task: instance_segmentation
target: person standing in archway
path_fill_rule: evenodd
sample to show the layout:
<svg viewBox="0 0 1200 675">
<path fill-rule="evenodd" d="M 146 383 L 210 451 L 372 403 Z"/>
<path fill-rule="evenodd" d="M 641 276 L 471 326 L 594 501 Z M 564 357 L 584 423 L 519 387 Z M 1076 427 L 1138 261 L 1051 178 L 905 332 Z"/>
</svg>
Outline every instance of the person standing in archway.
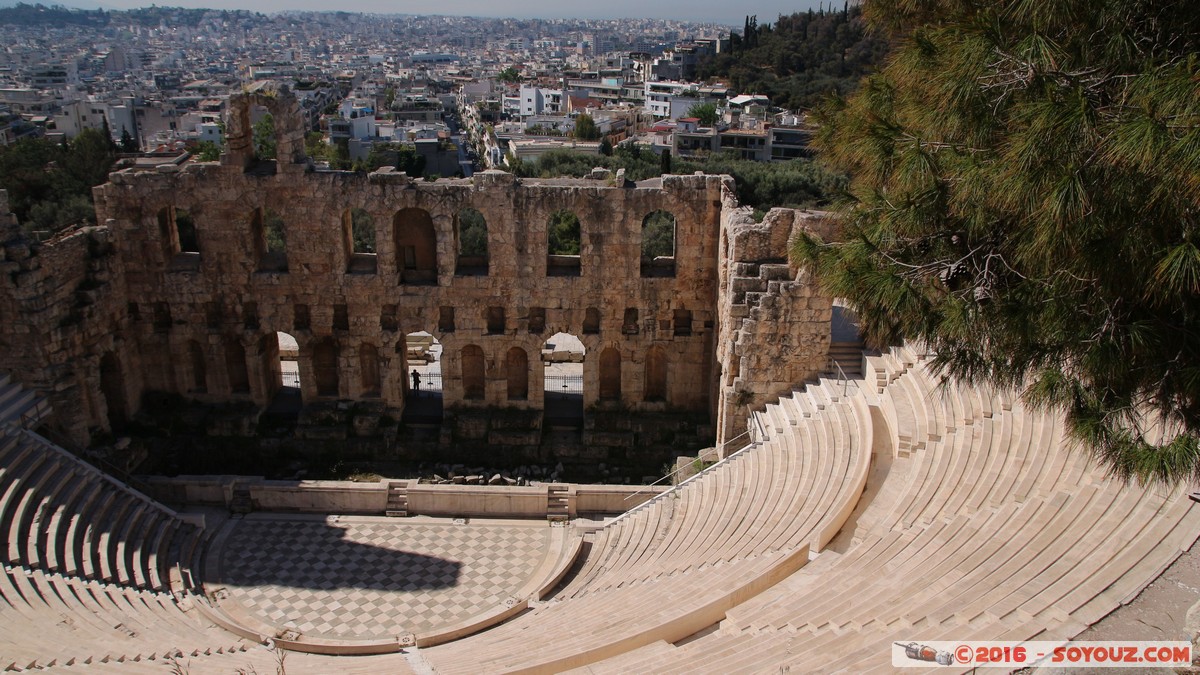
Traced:
<svg viewBox="0 0 1200 675">
<path fill-rule="evenodd" d="M 421 380 L 419 372 L 414 368 L 411 374 L 412 382 L 412 387 L 413 391 L 419 393 Z"/>
</svg>

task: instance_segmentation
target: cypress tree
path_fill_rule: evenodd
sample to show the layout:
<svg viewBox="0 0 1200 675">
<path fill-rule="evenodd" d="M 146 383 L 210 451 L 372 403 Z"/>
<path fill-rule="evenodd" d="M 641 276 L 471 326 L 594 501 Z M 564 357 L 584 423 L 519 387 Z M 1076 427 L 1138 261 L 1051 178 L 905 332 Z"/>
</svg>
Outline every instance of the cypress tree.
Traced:
<svg viewBox="0 0 1200 675">
<path fill-rule="evenodd" d="M 1200 127 L 1200 3 L 1171 0 L 1003 0 L 995 2 L 876 0 L 865 8 L 875 28 L 892 32 L 897 42 L 886 66 L 848 100 L 833 100 L 819 112 L 817 146 L 829 164 L 853 176 L 841 213 L 846 228 L 838 244 L 805 235 L 797 240 L 792 255 L 815 274 L 826 291 L 852 301 L 868 340 L 879 347 L 906 339 L 924 341 L 937 355 L 934 363 L 947 377 L 1019 389 L 1028 403 L 1063 413 L 1069 432 L 1120 477 L 1168 482 L 1200 478 Z"/>
</svg>

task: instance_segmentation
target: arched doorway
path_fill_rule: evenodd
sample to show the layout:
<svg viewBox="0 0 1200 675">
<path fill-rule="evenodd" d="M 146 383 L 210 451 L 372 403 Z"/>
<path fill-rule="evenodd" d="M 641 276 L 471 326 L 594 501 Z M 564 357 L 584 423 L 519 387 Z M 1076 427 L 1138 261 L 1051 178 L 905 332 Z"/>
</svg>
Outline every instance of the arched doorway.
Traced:
<svg viewBox="0 0 1200 675">
<path fill-rule="evenodd" d="M 583 389 L 583 363 L 586 351 L 578 336 L 560 332 L 552 336 L 544 343 L 541 354 L 544 370 L 544 412 L 546 427 L 559 427 L 582 428 L 584 412 Z"/>
<path fill-rule="evenodd" d="M 274 392 L 271 402 L 267 410 L 267 415 L 275 419 L 281 425 L 289 422 L 294 423 L 302 407 L 303 401 L 299 363 L 299 345 L 294 336 L 284 332 L 264 335 L 262 339 L 262 356 L 264 360 L 264 375 L 269 378 L 269 391 Z"/>
<path fill-rule="evenodd" d="M 419 331 L 407 334 L 403 345 L 407 370 L 405 377 L 405 389 L 406 395 L 403 419 L 407 424 L 440 424 L 443 408 L 442 344 L 428 331 Z"/>
<path fill-rule="evenodd" d="M 275 337 L 277 342 L 279 366 L 279 380 L 276 384 L 281 390 L 292 389 L 299 395 L 301 387 L 301 382 L 299 366 L 299 345 L 294 336 L 284 332 L 276 332 Z"/>
</svg>

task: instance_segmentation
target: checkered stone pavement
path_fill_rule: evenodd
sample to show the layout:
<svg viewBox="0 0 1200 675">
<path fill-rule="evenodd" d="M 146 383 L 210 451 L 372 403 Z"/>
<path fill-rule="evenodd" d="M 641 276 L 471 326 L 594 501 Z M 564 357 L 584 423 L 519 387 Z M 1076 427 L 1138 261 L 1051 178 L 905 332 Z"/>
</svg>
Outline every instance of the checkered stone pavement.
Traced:
<svg viewBox="0 0 1200 675">
<path fill-rule="evenodd" d="M 479 614 L 500 605 L 530 578 L 548 552 L 551 531 L 547 527 L 480 524 L 428 524 L 318 520 L 255 519 L 239 521 L 220 552 L 220 581 L 228 590 L 230 597 L 252 615 L 269 624 L 294 629 L 306 635 L 347 639 L 386 638 L 445 626 Z"/>
</svg>

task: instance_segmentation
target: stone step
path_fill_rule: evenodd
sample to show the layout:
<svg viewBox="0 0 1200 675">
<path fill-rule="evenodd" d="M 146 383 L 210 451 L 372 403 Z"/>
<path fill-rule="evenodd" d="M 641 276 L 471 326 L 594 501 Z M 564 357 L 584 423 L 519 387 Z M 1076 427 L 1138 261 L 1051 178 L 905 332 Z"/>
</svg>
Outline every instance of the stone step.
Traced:
<svg viewBox="0 0 1200 675">
<path fill-rule="evenodd" d="M 408 513 L 407 508 L 407 489 L 408 485 L 407 481 L 391 481 L 388 485 L 388 492 L 387 505 L 385 511 L 385 515 L 389 517 L 407 517 Z"/>
</svg>

